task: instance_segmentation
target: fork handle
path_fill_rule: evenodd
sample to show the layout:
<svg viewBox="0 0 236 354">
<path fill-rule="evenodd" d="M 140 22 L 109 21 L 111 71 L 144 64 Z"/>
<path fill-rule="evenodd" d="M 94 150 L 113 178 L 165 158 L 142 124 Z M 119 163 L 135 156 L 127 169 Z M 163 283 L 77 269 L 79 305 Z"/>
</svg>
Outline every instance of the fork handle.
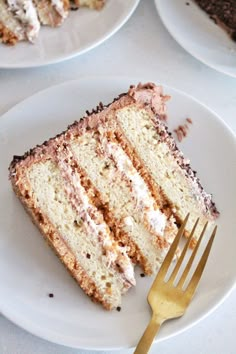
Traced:
<svg viewBox="0 0 236 354">
<path fill-rule="evenodd" d="M 145 331 L 138 344 L 134 353 L 135 354 L 147 354 L 157 333 L 159 331 L 160 327 L 164 320 L 155 315 L 153 315 Z"/>
</svg>

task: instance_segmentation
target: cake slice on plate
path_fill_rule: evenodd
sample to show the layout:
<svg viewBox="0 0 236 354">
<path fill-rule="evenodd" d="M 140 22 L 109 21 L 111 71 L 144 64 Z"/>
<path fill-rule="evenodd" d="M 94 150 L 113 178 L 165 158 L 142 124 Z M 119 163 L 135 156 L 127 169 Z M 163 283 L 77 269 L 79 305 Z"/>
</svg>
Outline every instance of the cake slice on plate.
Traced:
<svg viewBox="0 0 236 354">
<path fill-rule="evenodd" d="M 196 3 L 209 15 L 211 19 L 229 34 L 234 41 L 236 41 L 236 1 L 234 0 L 195 0 Z"/>
<path fill-rule="evenodd" d="M 207 220 L 213 222 L 218 213 L 210 195 L 205 193 L 199 181 L 189 164 L 177 147 L 164 122 L 166 114 L 166 100 L 170 97 L 164 95 L 161 87 L 149 83 L 130 88 L 127 94 L 122 94 L 108 106 L 101 104 L 91 112 L 87 112 L 87 116 L 71 125 L 66 131 L 31 150 L 23 156 L 15 156 L 10 166 L 10 178 L 15 192 L 51 246 L 87 294 L 103 304 L 105 308 L 112 309 L 121 303 L 121 296 L 130 286 L 135 285 L 133 264 L 139 264 L 146 274 L 154 274 L 162 262 L 177 231 L 178 224 L 182 222 L 188 212 L 190 212 L 189 229 L 191 229 L 197 217 L 200 217 L 199 230 Z"/>
</svg>

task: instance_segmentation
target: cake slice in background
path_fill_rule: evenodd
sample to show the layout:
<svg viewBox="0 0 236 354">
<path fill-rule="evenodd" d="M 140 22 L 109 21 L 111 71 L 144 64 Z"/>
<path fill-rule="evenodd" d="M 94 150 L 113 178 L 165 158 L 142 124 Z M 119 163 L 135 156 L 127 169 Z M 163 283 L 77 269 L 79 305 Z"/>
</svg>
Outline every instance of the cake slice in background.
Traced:
<svg viewBox="0 0 236 354">
<path fill-rule="evenodd" d="M 200 216 L 199 230 L 206 221 L 213 222 L 218 214 L 210 195 L 205 193 L 198 179 L 189 164 L 177 147 L 164 122 L 166 114 L 166 101 L 170 97 L 164 95 L 161 87 L 149 83 L 144 85 L 132 86 L 127 94 L 122 94 L 108 106 L 101 104 L 84 118 L 70 126 L 65 132 L 31 150 L 23 156 L 15 156 L 10 166 L 10 178 L 15 192 L 49 243 L 74 277 L 88 295 L 102 303 L 105 308 L 110 309 L 120 305 L 122 294 L 135 283 L 132 263 L 140 265 L 146 274 L 155 274 L 162 262 L 177 232 L 177 226 L 190 211 L 189 230 Z"/>
<path fill-rule="evenodd" d="M 86 7 L 97 10 L 102 9 L 105 3 L 105 0 L 77 0 L 73 1 L 65 0 L 0 0 L 0 43 L 11 45 L 15 45 L 19 41 L 27 40 L 33 43 L 38 36 L 42 25 L 53 27 L 59 27 L 67 18 L 70 12 L 70 9 L 77 9 L 80 7 Z"/>
<path fill-rule="evenodd" d="M 195 0 L 196 3 L 208 14 L 211 19 L 228 33 L 235 42 L 236 40 L 236 1 L 234 0 Z"/>
</svg>

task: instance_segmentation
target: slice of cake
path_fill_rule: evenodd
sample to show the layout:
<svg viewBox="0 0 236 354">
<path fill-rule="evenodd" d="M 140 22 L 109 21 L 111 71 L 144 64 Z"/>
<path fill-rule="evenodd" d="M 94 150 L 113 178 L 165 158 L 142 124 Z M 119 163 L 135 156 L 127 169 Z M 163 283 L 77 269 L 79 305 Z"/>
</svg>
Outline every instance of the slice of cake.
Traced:
<svg viewBox="0 0 236 354">
<path fill-rule="evenodd" d="M 234 0 L 195 0 L 195 1 L 209 16 L 213 21 L 225 30 L 226 30 L 233 40 L 236 41 L 236 1 Z"/>
<path fill-rule="evenodd" d="M 81 7 L 86 7 L 97 10 L 102 9 L 105 3 L 105 0 L 76 0 L 72 1 L 66 0 L 0 0 L 0 43 L 11 45 L 15 45 L 19 41 L 27 40 L 33 43 L 38 36 L 42 24 L 43 25 L 53 27 L 57 27 L 61 25 L 69 15 L 70 9 L 75 10 Z"/>
<path fill-rule="evenodd" d="M 108 106 L 100 105 L 85 117 L 72 125 L 63 133 L 31 150 L 23 156 L 15 156 L 10 166 L 10 178 L 15 192 L 48 242 L 87 294 L 104 305 L 108 309 L 118 306 L 121 301 L 121 295 L 135 282 L 132 264 L 139 264 L 146 274 L 154 274 L 162 262 L 177 231 L 177 225 L 182 222 L 188 212 L 190 212 L 189 229 L 191 229 L 197 217 L 200 217 L 199 230 L 207 220 L 214 221 L 218 214 L 210 195 L 205 193 L 189 164 L 177 147 L 164 122 L 166 111 L 165 101 L 170 97 L 163 95 L 161 87 L 151 83 L 130 88 L 129 93 L 121 95 Z"/>
<path fill-rule="evenodd" d="M 26 40 L 26 39 L 33 43 L 38 36 L 41 27 L 40 23 L 44 25 L 48 25 L 54 27 L 61 25 L 68 15 L 69 13 L 69 0 L 0 0 L 0 41 L 6 44 L 14 45 L 19 41 Z"/>
</svg>

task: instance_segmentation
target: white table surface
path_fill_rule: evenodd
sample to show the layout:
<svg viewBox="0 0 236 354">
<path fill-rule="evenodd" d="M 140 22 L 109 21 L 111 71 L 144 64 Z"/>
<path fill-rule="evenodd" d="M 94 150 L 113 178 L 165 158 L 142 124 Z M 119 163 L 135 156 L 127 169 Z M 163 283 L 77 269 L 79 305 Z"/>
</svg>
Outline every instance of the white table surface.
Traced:
<svg viewBox="0 0 236 354">
<path fill-rule="evenodd" d="M 141 0 L 140 4 L 132 17 L 122 29 L 105 43 L 84 55 L 63 63 L 42 68 L 19 70 L 0 70 L 0 116 L 18 102 L 38 91 L 59 83 L 84 76 L 93 75 L 121 75 L 144 78 L 162 82 L 191 94 L 217 112 L 236 133 L 236 79 L 231 78 L 217 72 L 200 63 L 183 50 L 172 38 L 163 26 L 156 11 L 153 0 Z M 234 290 L 228 298 L 215 312 L 191 329 L 176 337 L 153 346 L 151 353 L 167 354 L 171 353 L 192 354 L 236 354 L 236 338 L 235 334 L 236 322 L 236 291 Z M 27 333 L 0 315 L 0 354 L 68 354 L 95 353 L 68 348 L 50 343 Z M 122 353 L 127 354 L 133 351 L 124 349 Z"/>
</svg>

